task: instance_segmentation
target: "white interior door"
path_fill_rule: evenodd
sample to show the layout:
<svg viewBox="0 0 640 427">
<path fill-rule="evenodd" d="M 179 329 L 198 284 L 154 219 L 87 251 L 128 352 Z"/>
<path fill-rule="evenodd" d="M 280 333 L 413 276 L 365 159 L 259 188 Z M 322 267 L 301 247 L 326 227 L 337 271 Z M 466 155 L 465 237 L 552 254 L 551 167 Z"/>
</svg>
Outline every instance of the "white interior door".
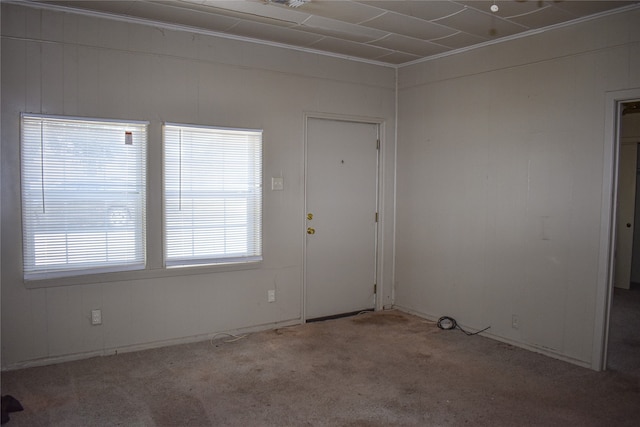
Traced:
<svg viewBox="0 0 640 427">
<path fill-rule="evenodd" d="M 378 147 L 378 124 L 309 118 L 307 122 L 306 208 L 305 313 L 306 320 L 374 308 L 375 304 L 377 207 Z"/>
<path fill-rule="evenodd" d="M 616 221 L 615 277 L 614 286 L 620 288 L 629 289 L 631 280 L 631 268 L 633 244 L 635 203 L 636 181 L 637 157 L 637 143 L 621 144 L 619 156 L 618 199 Z"/>
</svg>

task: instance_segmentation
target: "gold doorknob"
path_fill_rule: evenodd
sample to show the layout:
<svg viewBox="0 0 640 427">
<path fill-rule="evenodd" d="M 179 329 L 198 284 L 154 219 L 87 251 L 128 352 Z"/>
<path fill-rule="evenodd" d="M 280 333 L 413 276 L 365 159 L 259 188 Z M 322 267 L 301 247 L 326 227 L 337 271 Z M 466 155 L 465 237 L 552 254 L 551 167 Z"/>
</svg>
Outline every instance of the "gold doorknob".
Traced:
<svg viewBox="0 0 640 427">
<path fill-rule="evenodd" d="M 309 235 L 315 234 L 315 229 L 310 227 L 308 228 L 307 229 L 307 234 L 311 234 Z"/>
</svg>

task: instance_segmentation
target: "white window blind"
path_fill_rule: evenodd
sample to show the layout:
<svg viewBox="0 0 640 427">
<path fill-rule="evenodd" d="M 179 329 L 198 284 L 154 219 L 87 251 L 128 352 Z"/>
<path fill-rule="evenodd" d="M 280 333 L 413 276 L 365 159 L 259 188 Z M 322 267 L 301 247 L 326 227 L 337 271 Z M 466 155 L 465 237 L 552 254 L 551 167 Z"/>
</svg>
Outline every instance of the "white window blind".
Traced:
<svg viewBox="0 0 640 427">
<path fill-rule="evenodd" d="M 164 124 L 164 195 L 165 265 L 170 266 L 180 266 L 245 262 L 262 260 L 262 234 L 261 230 L 262 210 L 262 130 L 227 129 L 173 124 Z"/>
<path fill-rule="evenodd" d="M 25 279 L 33 279 L 145 268 L 146 149 L 147 141 L 147 124 L 140 122 L 119 122 L 102 120 L 23 114 L 21 122 L 21 150 L 24 271 Z"/>
</svg>

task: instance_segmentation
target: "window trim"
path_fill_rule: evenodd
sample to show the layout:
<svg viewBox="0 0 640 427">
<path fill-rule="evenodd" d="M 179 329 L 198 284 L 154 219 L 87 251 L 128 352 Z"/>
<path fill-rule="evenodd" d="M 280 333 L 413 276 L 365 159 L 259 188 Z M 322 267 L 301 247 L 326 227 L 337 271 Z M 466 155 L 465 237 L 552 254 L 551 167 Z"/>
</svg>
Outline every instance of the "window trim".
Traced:
<svg viewBox="0 0 640 427">
<path fill-rule="evenodd" d="M 148 225 L 147 221 L 148 215 L 149 173 L 149 148 L 150 122 L 142 120 L 118 119 L 81 116 L 45 114 L 37 113 L 21 112 L 19 119 L 19 143 L 20 153 L 19 157 L 20 179 L 19 184 L 21 243 L 21 261 L 22 280 L 25 285 L 36 283 L 41 284 L 56 283 L 76 277 L 102 276 L 106 274 L 117 274 L 138 271 L 145 271 L 148 267 L 148 242 L 146 237 L 148 233 Z M 26 273 L 24 269 L 25 245 L 25 215 L 24 208 L 25 204 L 24 183 L 24 149 L 23 144 L 25 127 L 24 129 L 24 119 L 74 121 L 88 124 L 92 122 L 101 123 L 109 123 L 126 125 L 141 126 L 145 128 L 144 148 L 141 159 L 144 163 L 144 196 L 142 202 L 145 215 L 143 220 L 144 226 L 142 232 L 142 263 L 110 266 L 106 265 L 87 268 L 75 268 Z"/>
<path fill-rule="evenodd" d="M 250 271 L 262 268 L 265 262 L 264 243 L 262 249 L 262 258 L 258 260 L 221 264 L 205 264 L 186 266 L 179 268 L 165 267 L 164 262 L 164 211 L 163 191 L 164 185 L 164 145 L 162 127 L 166 122 L 138 120 L 102 118 L 45 114 L 22 112 L 18 121 L 18 138 L 21 138 L 22 115 L 41 116 L 64 119 L 96 120 L 106 122 L 127 122 L 147 125 L 147 134 L 148 138 L 146 156 L 147 165 L 146 188 L 147 195 L 146 206 L 146 265 L 144 269 L 86 273 L 56 277 L 41 277 L 25 279 L 22 269 L 22 262 L 20 262 L 20 278 L 25 289 L 42 289 L 66 286 L 77 286 L 148 280 L 221 273 Z M 262 191 L 262 229 L 264 220 L 264 143 L 263 145 L 262 167 L 263 171 L 261 179 Z M 20 236 L 22 236 L 22 189 L 20 180 L 18 193 L 20 210 L 19 218 Z M 153 250 L 149 247 L 154 241 L 148 237 L 152 234 L 160 234 Z M 160 194 L 160 200 L 151 200 L 151 194 Z M 243 128 L 221 127 L 215 128 L 234 130 Z M 209 128 L 214 126 L 198 125 L 189 125 L 192 126 Z M 20 244 L 20 256 L 22 260 L 22 238 Z M 160 178 L 152 181 L 151 176 Z M 155 144 L 160 139 L 163 144 Z M 248 128 L 245 130 L 260 130 Z M 18 146 L 22 145 L 19 139 Z"/>
<path fill-rule="evenodd" d="M 229 264 L 199 265 L 189 266 L 182 268 L 161 268 L 100 273 L 41 279 L 23 279 L 23 283 L 26 289 L 36 289 L 53 287 L 97 284 L 166 278 L 209 274 L 230 272 L 259 269 L 263 266 L 264 260 L 259 261 Z"/>
<path fill-rule="evenodd" d="M 162 178 L 161 196 L 162 208 L 162 266 L 167 271 L 178 271 L 182 270 L 191 271 L 207 268 L 216 271 L 220 269 L 227 271 L 244 267 L 260 266 L 264 258 L 264 248 L 263 243 L 264 231 L 263 227 L 264 209 L 264 136 L 264 129 L 231 127 L 172 122 L 166 121 L 162 123 L 161 132 L 162 144 L 161 148 L 162 156 L 161 174 Z M 166 199 L 165 195 L 167 175 L 166 170 L 166 135 L 165 130 L 167 126 L 191 128 L 196 129 L 260 133 L 260 157 L 259 161 L 260 173 L 258 181 L 260 185 L 260 214 L 259 218 L 260 236 L 260 254 L 242 257 L 234 256 L 202 259 L 196 258 L 191 258 L 187 260 L 167 260 L 167 238 L 166 215 Z"/>
</svg>

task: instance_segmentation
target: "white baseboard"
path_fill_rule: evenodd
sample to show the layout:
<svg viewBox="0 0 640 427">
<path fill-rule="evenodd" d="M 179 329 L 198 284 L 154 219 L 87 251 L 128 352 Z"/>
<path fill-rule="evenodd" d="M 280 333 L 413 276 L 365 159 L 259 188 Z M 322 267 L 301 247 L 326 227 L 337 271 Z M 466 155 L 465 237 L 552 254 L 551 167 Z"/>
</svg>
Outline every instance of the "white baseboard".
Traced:
<svg viewBox="0 0 640 427">
<path fill-rule="evenodd" d="M 557 352 L 553 350 L 542 347 L 513 340 L 493 334 L 488 331 L 482 333 L 482 336 L 520 348 L 547 356 L 556 359 L 569 363 L 590 369 L 593 369 L 591 362 L 573 358 Z M 440 316 L 435 316 L 412 309 L 398 305 L 394 305 L 394 308 L 407 313 L 412 314 L 430 321 L 437 322 Z M 466 325 L 462 325 L 463 329 Z"/>
<path fill-rule="evenodd" d="M 13 363 L 3 367 L 1 371 L 8 371 L 75 361 L 101 356 L 106 356 L 151 349 L 210 340 L 221 334 L 229 334 L 238 335 L 302 324 L 302 319 L 293 319 L 263 324 L 227 331 L 219 331 L 211 333 L 151 342 L 118 347 L 108 348 L 93 351 L 54 356 L 35 359 Z"/>
</svg>

